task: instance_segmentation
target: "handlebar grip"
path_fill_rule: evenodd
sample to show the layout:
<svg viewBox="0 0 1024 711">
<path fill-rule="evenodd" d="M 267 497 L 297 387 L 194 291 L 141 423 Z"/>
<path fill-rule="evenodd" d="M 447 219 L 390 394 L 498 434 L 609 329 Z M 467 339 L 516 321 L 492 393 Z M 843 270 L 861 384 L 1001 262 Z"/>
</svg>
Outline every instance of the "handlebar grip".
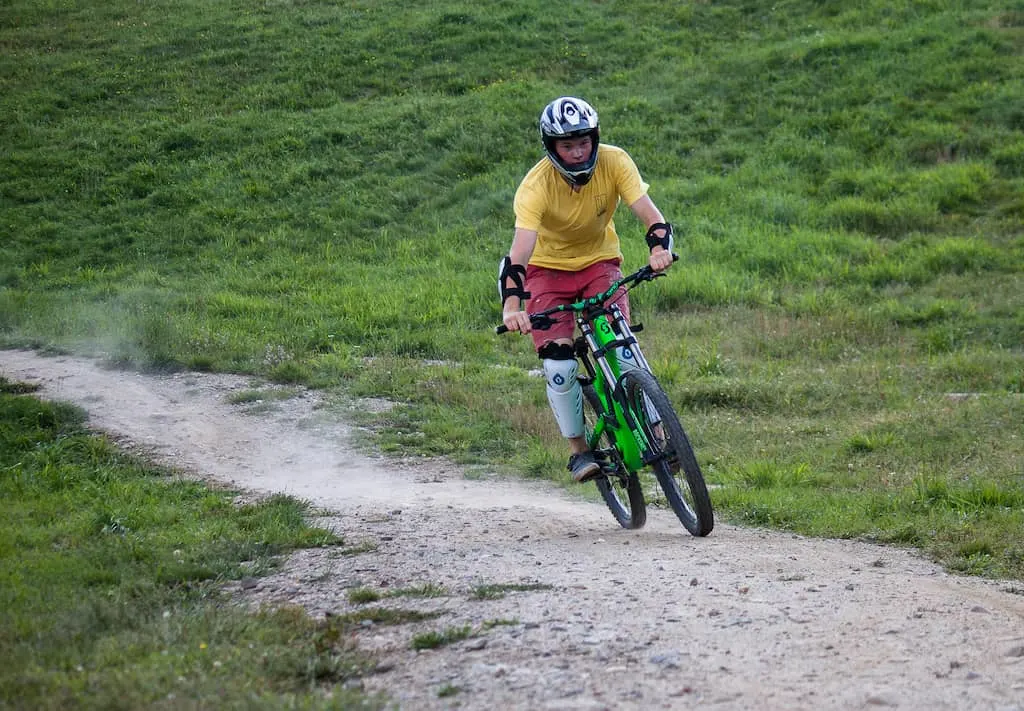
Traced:
<svg viewBox="0 0 1024 711">
<path fill-rule="evenodd" d="M 675 253 L 672 254 L 673 262 L 680 260 L 679 259 L 679 255 Z"/>
<path fill-rule="evenodd" d="M 495 327 L 495 334 L 500 335 L 509 331 L 508 327 L 503 324 Z"/>
</svg>

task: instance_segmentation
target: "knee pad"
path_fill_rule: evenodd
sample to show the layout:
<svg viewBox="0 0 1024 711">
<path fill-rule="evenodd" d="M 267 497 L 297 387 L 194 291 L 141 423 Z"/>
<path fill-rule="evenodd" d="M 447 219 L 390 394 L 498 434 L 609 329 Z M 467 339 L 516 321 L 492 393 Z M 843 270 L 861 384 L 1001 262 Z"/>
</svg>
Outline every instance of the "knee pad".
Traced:
<svg viewBox="0 0 1024 711">
<path fill-rule="evenodd" d="M 578 372 L 578 362 L 574 360 L 552 359 L 543 359 L 543 368 L 549 389 L 562 393 L 567 392 L 578 384 L 577 376 Z"/>
<path fill-rule="evenodd" d="M 577 377 L 579 363 L 574 359 L 561 359 L 545 358 L 542 363 L 547 383 L 547 397 L 562 435 L 566 437 L 578 437 L 584 435 L 583 404 L 583 393 Z"/>
</svg>

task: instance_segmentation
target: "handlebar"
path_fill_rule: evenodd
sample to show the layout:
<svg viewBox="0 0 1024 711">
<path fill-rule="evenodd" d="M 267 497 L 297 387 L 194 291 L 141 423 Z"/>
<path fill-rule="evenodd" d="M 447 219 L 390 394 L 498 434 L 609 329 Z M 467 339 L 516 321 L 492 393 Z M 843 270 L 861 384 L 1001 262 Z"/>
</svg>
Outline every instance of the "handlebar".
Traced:
<svg viewBox="0 0 1024 711">
<path fill-rule="evenodd" d="M 625 286 L 628 290 L 645 281 L 650 281 L 666 275 L 664 272 L 655 272 L 648 264 L 634 272 L 612 283 L 606 291 L 574 303 L 566 305 L 560 305 L 540 312 L 528 314 L 534 329 L 544 330 L 553 324 L 552 314 L 565 311 L 578 312 L 603 303 L 613 296 L 621 288 Z M 495 334 L 500 335 L 510 331 L 506 325 L 502 324 L 495 328 Z M 672 254 L 673 262 L 678 261 L 678 254 Z"/>
</svg>

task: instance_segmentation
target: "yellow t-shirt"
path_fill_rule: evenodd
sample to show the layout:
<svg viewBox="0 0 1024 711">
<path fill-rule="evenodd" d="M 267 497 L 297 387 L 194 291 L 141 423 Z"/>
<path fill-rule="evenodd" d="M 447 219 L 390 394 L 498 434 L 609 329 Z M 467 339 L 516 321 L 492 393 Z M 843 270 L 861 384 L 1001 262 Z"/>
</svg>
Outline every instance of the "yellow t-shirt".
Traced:
<svg viewBox="0 0 1024 711">
<path fill-rule="evenodd" d="M 529 264 L 567 271 L 579 271 L 597 262 L 609 259 L 622 259 L 619 241 L 612 218 L 620 200 L 630 205 L 645 195 L 649 186 L 643 181 L 633 160 L 622 148 L 599 143 L 596 167 L 591 180 L 576 193 L 546 156 L 527 173 L 518 188 L 514 199 L 515 227 L 538 232 L 538 239 Z"/>
</svg>

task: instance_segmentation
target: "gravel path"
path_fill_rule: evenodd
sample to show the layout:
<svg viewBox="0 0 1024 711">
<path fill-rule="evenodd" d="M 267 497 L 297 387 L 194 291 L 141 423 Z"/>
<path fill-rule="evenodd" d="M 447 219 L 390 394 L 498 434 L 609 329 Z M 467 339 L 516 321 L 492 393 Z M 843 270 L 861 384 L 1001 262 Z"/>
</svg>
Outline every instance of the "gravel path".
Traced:
<svg viewBox="0 0 1024 711">
<path fill-rule="evenodd" d="M 602 505 L 542 484 L 513 482 L 435 461 L 397 462 L 355 453 L 341 407 L 304 390 L 290 399 L 231 405 L 230 394 L 265 386 L 237 376 L 194 374 L 150 376 L 105 369 L 91 360 L 0 350 L 0 375 L 41 385 L 41 397 L 75 403 L 89 411 L 90 425 L 160 462 L 256 493 L 283 492 L 314 502 L 323 512 L 322 522 L 364 552 L 346 556 L 333 549 L 301 550 L 273 577 L 248 580 L 232 586 L 239 599 L 252 604 L 300 604 L 316 615 L 350 612 L 349 590 L 363 588 L 401 593 L 428 585 L 441 591 L 438 597 L 396 595 L 372 604 L 441 613 L 429 621 L 398 626 L 364 625 L 358 644 L 379 654 L 378 672 L 362 681 L 365 690 L 386 692 L 400 709 L 885 709 L 1024 711 L 1024 590 L 1021 585 L 952 576 L 911 552 L 850 541 L 829 541 L 721 524 L 706 540 L 690 537 L 668 511 L 652 510 L 642 531 L 621 530 Z M 469 636 L 439 649 L 415 652 L 410 644 L 417 634 L 456 630 Z"/>
</svg>

